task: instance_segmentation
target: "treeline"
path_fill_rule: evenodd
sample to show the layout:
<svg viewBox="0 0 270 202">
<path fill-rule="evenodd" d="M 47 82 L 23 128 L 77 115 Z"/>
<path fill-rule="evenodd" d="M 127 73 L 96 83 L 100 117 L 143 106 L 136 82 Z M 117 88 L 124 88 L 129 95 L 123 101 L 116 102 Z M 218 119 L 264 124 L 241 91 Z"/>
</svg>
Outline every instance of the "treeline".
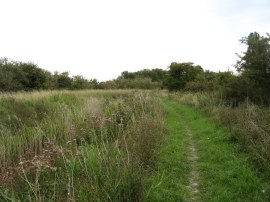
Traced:
<svg viewBox="0 0 270 202">
<path fill-rule="evenodd" d="M 247 46 L 247 50 L 240 55 L 239 55 L 239 60 L 236 62 L 235 67 L 238 73 L 236 74 L 230 71 L 222 72 L 213 72 L 208 70 L 204 71 L 202 67 L 198 65 L 194 65 L 193 63 L 171 63 L 167 71 L 159 69 L 138 71 L 133 73 L 123 72 L 121 76 L 118 79 L 130 80 L 135 79 L 147 78 L 151 79 L 152 83 L 157 82 L 161 88 L 166 88 L 171 91 L 214 92 L 229 104 L 232 106 L 236 106 L 240 103 L 246 100 L 256 104 L 265 105 L 270 105 L 270 35 L 262 36 L 256 32 L 252 32 L 248 36 L 241 39 L 241 43 Z"/>
<path fill-rule="evenodd" d="M 0 58 L 0 91 L 28 91 L 37 90 L 60 89 L 81 89 L 98 88 L 98 83 L 96 79 L 91 80 L 87 80 L 82 76 L 78 75 L 76 76 L 70 77 L 68 72 L 61 72 L 63 73 L 56 72 L 52 74 L 50 72 L 40 68 L 36 64 L 30 63 L 18 62 L 4 58 Z"/>
<path fill-rule="evenodd" d="M 68 72 L 61 72 L 63 73 L 56 72 L 52 73 L 37 66 L 36 64 L 13 61 L 5 58 L 0 58 L 0 91 L 28 91 L 37 90 L 68 89 L 72 90 L 83 89 L 168 89 L 171 91 L 185 90 L 194 91 L 211 91 L 215 89 L 215 87 L 227 82 L 234 75 L 228 72 L 215 73 L 208 70 L 204 71 L 201 66 L 196 66 L 192 63 L 172 63 L 167 70 L 159 69 L 146 69 L 135 72 L 124 71 L 117 79 L 104 82 L 99 82 L 95 79 L 89 80 L 80 75 L 71 77 Z"/>
<path fill-rule="evenodd" d="M 120 76 L 117 79 L 101 83 L 99 88 L 110 89 L 160 89 L 164 88 L 163 81 L 166 75 L 167 75 L 167 71 L 162 69 L 146 69 L 135 72 L 130 72 L 126 71 L 122 72 Z"/>
<path fill-rule="evenodd" d="M 237 76 L 230 71 L 224 72 L 213 72 L 208 70 L 204 70 L 201 66 L 190 63 L 171 63 L 167 70 L 159 69 L 146 69 L 135 72 L 124 71 L 117 79 L 104 82 L 99 82 L 95 79 L 89 80 L 80 75 L 76 76 L 70 77 L 68 72 L 58 73 L 59 72 L 52 73 L 40 68 L 36 65 L 32 63 L 26 63 L 9 60 L 4 58 L 0 59 L 0 91 L 19 91 L 23 90 L 28 91 L 32 90 L 55 89 L 139 89 L 167 89 L 171 91 L 214 91 L 219 93 L 221 97 L 235 105 L 248 98 L 254 103 L 265 104 L 269 105 L 270 91 L 270 35 L 262 36 L 255 32 L 240 40 L 243 44 L 247 46 L 247 51 L 240 55 L 235 67 L 238 72 Z"/>
<path fill-rule="evenodd" d="M 256 32 L 248 34 L 250 35 L 241 39 L 241 43 L 247 46 L 247 50 L 241 54 L 238 54 L 239 59 L 234 66 L 238 73 L 236 74 L 230 71 L 216 73 L 208 71 L 203 72 L 203 70 L 198 67 L 186 67 L 188 64 L 172 64 L 169 69 L 169 73 L 168 86 L 169 90 L 207 91 L 213 91 L 219 95 L 224 100 L 233 106 L 236 106 L 246 100 L 259 105 L 270 105 L 270 35 L 262 36 Z M 173 80 L 177 83 L 175 86 Z M 180 74 L 177 77 L 176 74 Z M 190 77 L 186 76 L 190 74 Z M 182 80 L 184 80 L 184 85 L 182 81 Z"/>
<path fill-rule="evenodd" d="M 71 77 L 68 72 L 61 72 L 63 73 L 56 72 L 52 73 L 48 71 L 38 67 L 38 65 L 28 62 L 29 63 L 15 61 L 5 58 L 0 58 L 0 92 L 15 91 L 27 91 L 40 90 L 67 89 L 71 90 L 86 89 L 158 89 L 162 88 L 162 82 L 166 72 L 165 70 L 159 69 L 150 70 L 146 69 L 138 72 L 130 73 L 126 71 L 121 74 L 117 79 L 104 82 L 99 82 L 95 79 L 89 80 L 80 75 L 78 75 Z"/>
</svg>

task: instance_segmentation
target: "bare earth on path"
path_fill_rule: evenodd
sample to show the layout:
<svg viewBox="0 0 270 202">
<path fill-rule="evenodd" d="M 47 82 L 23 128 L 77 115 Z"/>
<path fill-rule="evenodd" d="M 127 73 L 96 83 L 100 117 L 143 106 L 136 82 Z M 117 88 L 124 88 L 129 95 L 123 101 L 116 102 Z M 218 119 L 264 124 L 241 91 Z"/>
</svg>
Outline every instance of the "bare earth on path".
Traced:
<svg viewBox="0 0 270 202">
<path fill-rule="evenodd" d="M 196 165 L 199 157 L 197 151 L 196 146 L 193 139 L 193 134 L 189 127 L 189 126 L 186 120 L 183 120 L 185 124 L 186 129 L 186 133 L 188 137 L 189 143 L 188 147 L 189 153 L 188 159 L 190 163 L 191 167 L 190 175 L 189 179 L 189 183 L 188 187 L 190 191 L 190 201 L 201 201 L 199 185 L 198 183 L 199 179 L 199 172 Z"/>
</svg>

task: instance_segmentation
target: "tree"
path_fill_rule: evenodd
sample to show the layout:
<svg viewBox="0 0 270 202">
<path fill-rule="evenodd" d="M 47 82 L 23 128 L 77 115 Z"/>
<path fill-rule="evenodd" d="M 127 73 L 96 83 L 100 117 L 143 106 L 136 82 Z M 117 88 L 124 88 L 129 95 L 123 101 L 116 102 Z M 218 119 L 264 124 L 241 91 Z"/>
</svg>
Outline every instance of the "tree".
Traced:
<svg viewBox="0 0 270 202">
<path fill-rule="evenodd" d="M 86 89 L 88 86 L 88 80 L 84 78 L 84 77 L 80 75 L 75 75 L 77 76 L 73 76 L 72 81 L 72 89 Z"/>
<path fill-rule="evenodd" d="M 175 91 L 184 89 L 187 83 L 195 80 L 197 76 L 203 73 L 203 70 L 201 66 L 194 66 L 193 63 L 177 63 L 173 62 L 169 67 L 169 69 L 167 77 L 165 82 L 165 86 L 167 86 L 170 91 Z"/>
<path fill-rule="evenodd" d="M 119 79 L 127 79 L 144 78 L 149 78 L 154 82 L 162 82 L 166 74 L 166 70 L 161 69 L 157 68 L 155 69 L 144 69 L 139 71 L 133 72 L 131 72 L 125 71 L 120 74 L 122 75 L 117 78 Z"/>
<path fill-rule="evenodd" d="M 120 77 L 118 78 L 121 79 L 134 79 L 135 78 L 135 74 L 131 72 L 125 71 L 123 72 L 122 72 Z"/>
<path fill-rule="evenodd" d="M 15 91 L 26 90 L 26 86 L 28 82 L 28 80 L 26 72 L 25 73 L 22 67 L 22 64 L 28 64 L 26 63 L 21 63 L 7 59 L 8 58 L 1 58 L 0 61 L 0 90 L 3 91 Z"/>
<path fill-rule="evenodd" d="M 40 68 L 36 65 L 32 63 L 19 63 L 19 67 L 21 68 L 25 75 L 26 79 L 24 83 L 24 89 L 27 90 L 33 90 L 48 89 L 51 76 L 51 74 L 47 71 L 44 70 Z"/>
<path fill-rule="evenodd" d="M 60 89 L 71 89 L 72 84 L 72 80 L 69 76 L 69 72 L 63 72 L 60 74 L 57 72 L 55 72 L 53 76 L 55 81 L 55 88 Z"/>
<path fill-rule="evenodd" d="M 254 33 L 250 33 L 248 37 L 245 37 L 240 40 L 243 45 L 244 43 L 247 47 L 247 51 L 243 53 L 243 56 L 239 55 L 240 60 L 237 62 L 236 67 L 240 73 L 242 77 L 246 77 L 246 80 L 249 80 L 249 88 L 252 84 L 252 89 L 248 93 L 255 102 L 264 102 L 269 104 L 270 92 L 270 36 L 268 33 L 266 37 L 260 35 L 256 32 L 252 32 Z M 255 90 L 256 94 L 252 94 Z"/>
<path fill-rule="evenodd" d="M 92 79 L 88 81 L 88 88 L 93 89 L 97 89 L 101 88 L 100 83 L 96 80 L 98 79 Z"/>
</svg>

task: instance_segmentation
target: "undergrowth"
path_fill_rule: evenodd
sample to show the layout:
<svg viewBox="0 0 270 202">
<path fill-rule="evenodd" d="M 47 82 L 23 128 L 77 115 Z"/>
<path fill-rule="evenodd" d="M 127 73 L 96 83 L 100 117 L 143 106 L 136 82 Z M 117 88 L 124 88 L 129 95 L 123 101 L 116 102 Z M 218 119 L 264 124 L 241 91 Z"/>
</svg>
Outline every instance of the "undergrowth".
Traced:
<svg viewBox="0 0 270 202">
<path fill-rule="evenodd" d="M 240 147 L 240 151 L 247 153 L 249 158 L 250 162 L 258 168 L 265 177 L 269 178 L 270 164 L 270 109 L 266 107 L 256 105 L 251 103 L 247 100 L 243 103 L 236 107 L 226 102 L 216 94 L 202 93 L 178 93 L 174 94 L 170 94 L 170 97 L 179 102 L 185 104 L 191 105 L 197 108 L 206 113 L 210 116 L 221 126 L 226 126 L 230 131 L 230 136 L 228 136 L 228 140 L 232 143 L 237 143 Z"/>
<path fill-rule="evenodd" d="M 0 100 L 0 177 L 0 201 L 140 201 L 143 197 L 145 179 L 150 176 L 155 167 L 159 154 L 159 149 L 162 144 L 165 130 L 164 121 L 164 110 L 158 99 L 151 96 L 149 92 L 111 91 L 79 91 L 75 92 L 48 92 L 40 93 L 1 95 Z"/>
</svg>

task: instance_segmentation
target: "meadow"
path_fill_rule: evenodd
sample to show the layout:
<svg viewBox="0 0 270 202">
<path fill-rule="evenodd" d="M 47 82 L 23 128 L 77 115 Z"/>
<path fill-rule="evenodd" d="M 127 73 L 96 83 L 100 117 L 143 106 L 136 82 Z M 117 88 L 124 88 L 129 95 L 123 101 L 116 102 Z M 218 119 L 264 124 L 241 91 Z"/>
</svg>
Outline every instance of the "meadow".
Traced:
<svg viewBox="0 0 270 202">
<path fill-rule="evenodd" d="M 216 94 L 204 93 L 169 93 L 164 90 L 87 90 L 69 91 L 52 91 L 5 93 L 0 94 L 0 201 L 117 201 L 215 201 L 219 202 L 230 201 L 270 201 L 269 166 L 270 159 L 269 154 L 269 108 L 255 105 L 247 102 L 235 107 L 229 105 Z"/>
<path fill-rule="evenodd" d="M 50 91 L 26 93 L 0 94 L 0 171 L 1 175 L 0 182 L 0 201 L 139 201 L 143 198 L 144 186 L 144 180 L 150 175 L 156 163 L 159 149 L 162 143 L 165 132 L 164 117 L 164 110 L 157 98 L 151 96 L 150 92 L 136 91 L 114 90 L 116 91 Z"/>
</svg>

